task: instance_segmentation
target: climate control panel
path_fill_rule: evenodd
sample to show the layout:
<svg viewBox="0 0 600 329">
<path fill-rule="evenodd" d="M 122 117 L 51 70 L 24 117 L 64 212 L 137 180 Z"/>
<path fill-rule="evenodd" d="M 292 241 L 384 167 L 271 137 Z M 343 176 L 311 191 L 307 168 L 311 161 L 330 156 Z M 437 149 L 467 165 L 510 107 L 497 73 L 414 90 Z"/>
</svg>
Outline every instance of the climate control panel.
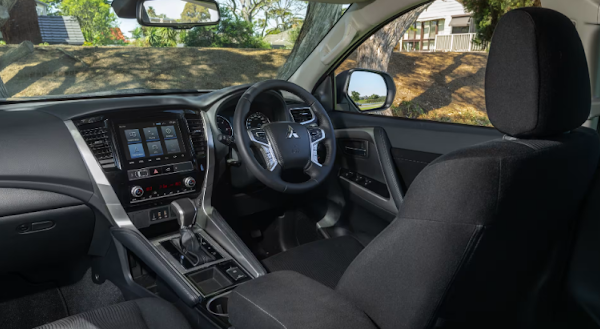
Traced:
<svg viewBox="0 0 600 329">
<path fill-rule="evenodd" d="M 142 180 L 138 180 L 134 181 L 135 185 L 130 186 L 129 193 L 129 199 L 131 204 L 154 200 L 162 198 L 174 196 L 182 194 L 191 193 L 196 191 L 196 178 L 193 174 L 188 175 L 173 175 L 154 179 Z"/>
</svg>

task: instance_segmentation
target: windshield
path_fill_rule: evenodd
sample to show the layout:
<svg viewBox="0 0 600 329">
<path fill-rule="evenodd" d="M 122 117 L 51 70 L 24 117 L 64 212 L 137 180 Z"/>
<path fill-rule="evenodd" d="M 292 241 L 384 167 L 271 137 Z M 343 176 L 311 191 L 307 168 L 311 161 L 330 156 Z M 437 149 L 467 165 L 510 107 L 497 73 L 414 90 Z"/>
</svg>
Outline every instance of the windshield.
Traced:
<svg viewBox="0 0 600 329">
<path fill-rule="evenodd" d="M 135 19 L 118 18 L 108 0 L 4 0 L 8 5 L 9 19 L 0 18 L 1 45 L 0 50 L 0 99 L 107 92 L 138 88 L 170 91 L 215 89 L 269 79 L 288 79 L 297 69 L 338 20 L 347 6 L 336 4 L 308 3 L 297 0 L 219 0 L 221 20 L 218 25 L 192 28 L 187 30 L 177 30 L 166 27 L 141 27 Z M 157 6 L 147 11 L 150 16 L 161 17 L 161 11 L 174 15 L 169 9 Z"/>
</svg>

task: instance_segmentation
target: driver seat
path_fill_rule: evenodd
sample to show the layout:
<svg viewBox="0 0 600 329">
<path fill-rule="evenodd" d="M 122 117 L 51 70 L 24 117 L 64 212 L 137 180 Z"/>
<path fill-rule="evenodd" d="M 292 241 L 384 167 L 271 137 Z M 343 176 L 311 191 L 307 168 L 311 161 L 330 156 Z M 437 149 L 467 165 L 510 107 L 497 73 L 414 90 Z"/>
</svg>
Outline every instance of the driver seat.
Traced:
<svg viewBox="0 0 600 329">
<path fill-rule="evenodd" d="M 555 11 L 542 8 L 524 8 L 511 11 L 502 17 L 496 29 L 488 59 L 485 84 L 488 115 L 495 128 L 506 134 L 503 138 L 449 153 L 429 164 L 416 178 L 407 193 L 397 218 L 364 249 L 349 237 L 324 240 L 295 248 L 266 260 L 265 264 L 270 271 L 292 269 L 334 288 L 334 295 L 353 304 L 379 328 L 466 327 L 533 327 L 539 314 L 548 314 L 548 304 L 556 300 L 567 260 L 570 233 L 599 161 L 600 145 L 597 132 L 581 126 L 588 118 L 591 103 L 590 82 L 584 50 L 571 19 Z M 275 320 L 286 327 L 290 318 L 298 323 L 302 306 L 294 304 L 294 296 L 287 297 L 284 290 L 296 282 L 281 283 L 279 290 L 262 291 L 260 297 L 253 296 L 252 287 L 269 281 L 269 275 L 239 286 L 230 308 L 235 327 L 241 329 L 254 327 L 276 328 L 266 322 Z M 242 319 L 241 315 L 254 306 L 245 307 L 249 300 L 271 316 L 265 323 Z"/>
</svg>

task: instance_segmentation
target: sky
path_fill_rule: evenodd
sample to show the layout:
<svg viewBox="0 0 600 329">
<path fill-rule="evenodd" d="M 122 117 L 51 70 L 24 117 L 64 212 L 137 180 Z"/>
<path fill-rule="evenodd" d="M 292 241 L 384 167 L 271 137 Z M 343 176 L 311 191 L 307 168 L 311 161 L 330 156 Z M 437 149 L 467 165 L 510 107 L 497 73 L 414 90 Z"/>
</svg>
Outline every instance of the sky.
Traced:
<svg viewBox="0 0 600 329">
<path fill-rule="evenodd" d="M 387 95 L 387 86 L 383 78 L 378 74 L 362 71 L 357 71 L 352 74 L 348 90 L 350 95 L 353 90 L 359 92 L 361 96 L 367 96 L 375 94 L 382 96 Z"/>
</svg>

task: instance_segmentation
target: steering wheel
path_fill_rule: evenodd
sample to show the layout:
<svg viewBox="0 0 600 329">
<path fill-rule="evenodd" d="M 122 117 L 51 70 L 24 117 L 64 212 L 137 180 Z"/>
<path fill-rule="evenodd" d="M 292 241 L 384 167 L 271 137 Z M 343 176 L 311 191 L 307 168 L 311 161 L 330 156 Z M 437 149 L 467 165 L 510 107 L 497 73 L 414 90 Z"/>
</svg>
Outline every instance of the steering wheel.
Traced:
<svg viewBox="0 0 600 329">
<path fill-rule="evenodd" d="M 233 119 L 234 131 L 242 132 L 235 134 L 235 140 L 240 158 L 253 174 L 264 184 L 277 191 L 287 193 L 300 193 L 309 191 L 325 180 L 333 166 L 336 150 L 334 131 L 332 124 L 325 110 L 315 97 L 301 87 L 293 83 L 281 80 L 266 80 L 252 85 L 241 97 L 237 105 Z M 260 94 L 270 90 L 284 90 L 294 94 L 303 100 L 310 108 L 313 114 L 317 117 L 318 126 L 309 127 L 298 123 L 289 121 L 268 123 L 259 128 L 246 129 L 245 122 L 250 110 L 252 101 Z M 282 171 L 288 169 L 301 169 L 311 178 L 306 181 L 299 183 L 292 183 L 282 180 Z M 326 147 L 326 158 L 323 164 L 318 163 L 317 150 L 319 142 Z M 252 146 L 259 150 L 266 166 L 261 165 L 254 156 L 251 150 Z"/>
</svg>

